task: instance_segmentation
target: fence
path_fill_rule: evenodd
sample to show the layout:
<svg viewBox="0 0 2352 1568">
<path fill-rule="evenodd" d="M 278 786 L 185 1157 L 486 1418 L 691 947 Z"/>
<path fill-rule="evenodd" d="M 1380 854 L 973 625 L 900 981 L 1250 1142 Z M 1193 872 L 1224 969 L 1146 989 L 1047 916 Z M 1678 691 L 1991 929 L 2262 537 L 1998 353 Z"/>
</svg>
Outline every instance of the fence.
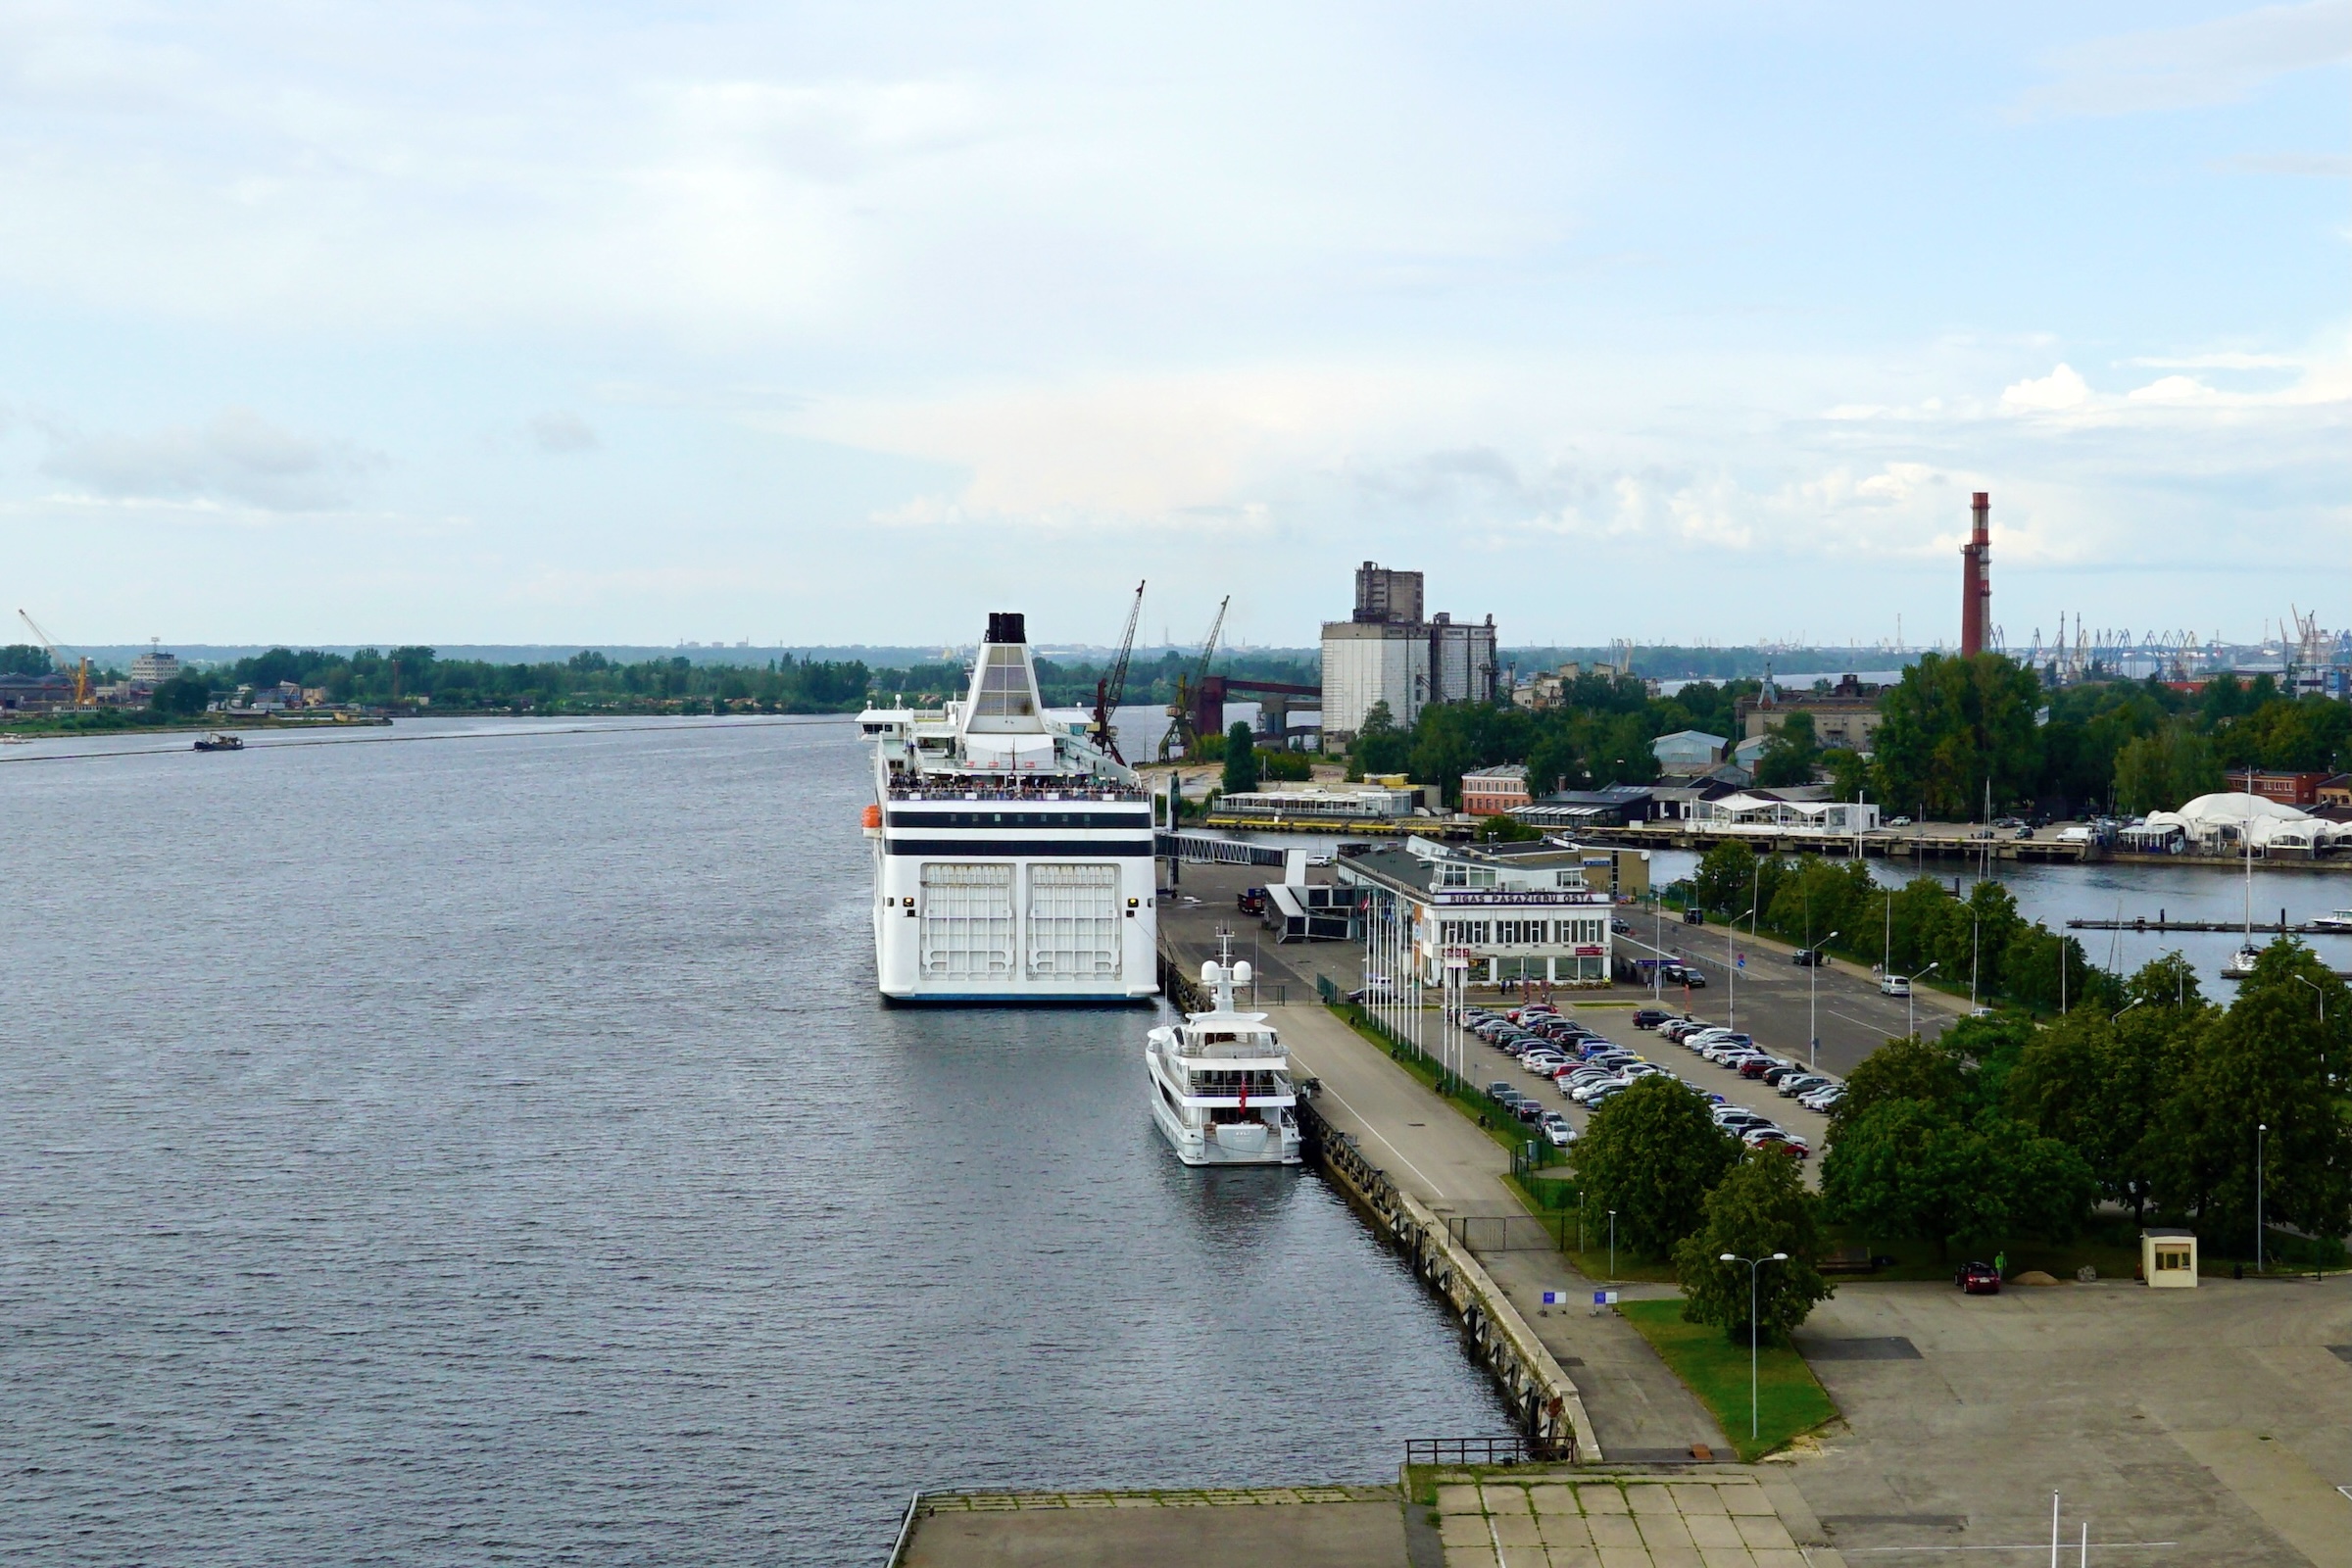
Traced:
<svg viewBox="0 0 2352 1568">
<path fill-rule="evenodd" d="M 1553 1446 L 1514 1437 L 1476 1437 L 1466 1438 L 1406 1440 L 1406 1464 L 1412 1465 L 1460 1467 L 1512 1465 L 1555 1456 Z M 1573 1443 L 1566 1451 L 1573 1453 Z"/>
<path fill-rule="evenodd" d="M 1458 1244 L 1477 1253 L 1535 1250 L 1566 1251 L 1566 1235 L 1574 1222 L 1574 1215 L 1564 1209 L 1553 1215 L 1453 1216 L 1446 1221 L 1448 1232 Z"/>
</svg>

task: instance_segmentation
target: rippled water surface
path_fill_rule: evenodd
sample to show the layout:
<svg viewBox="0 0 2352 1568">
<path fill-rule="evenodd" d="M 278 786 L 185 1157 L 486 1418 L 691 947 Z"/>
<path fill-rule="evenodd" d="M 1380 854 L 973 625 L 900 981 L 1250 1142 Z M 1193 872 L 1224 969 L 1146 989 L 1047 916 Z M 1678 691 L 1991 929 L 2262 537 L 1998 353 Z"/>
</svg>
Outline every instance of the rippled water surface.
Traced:
<svg viewBox="0 0 2352 1568">
<path fill-rule="evenodd" d="M 1440 1311 L 1311 1174 L 1183 1171 L 1150 1129 L 1138 1054 L 1147 1011 L 888 1010 L 869 987 L 861 750 L 846 724 L 811 722 L 554 731 L 486 724 L 447 740 L 415 729 L 262 742 L 233 757 L 118 741 L 104 758 L 0 763 L 11 847 L 0 949 L 0 1560 L 74 1563 L 879 1562 L 909 1488 L 942 1485 L 1237 1483 L 1393 1476 L 1404 1436 L 1503 1430 L 1495 1404 Z"/>
</svg>

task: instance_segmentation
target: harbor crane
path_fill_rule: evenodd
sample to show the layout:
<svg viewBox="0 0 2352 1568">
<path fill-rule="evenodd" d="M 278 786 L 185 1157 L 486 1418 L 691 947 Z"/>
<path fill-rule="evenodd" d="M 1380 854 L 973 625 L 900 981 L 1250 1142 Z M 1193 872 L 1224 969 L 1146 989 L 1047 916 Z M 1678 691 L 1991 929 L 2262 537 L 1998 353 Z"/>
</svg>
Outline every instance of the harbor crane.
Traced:
<svg viewBox="0 0 2352 1568">
<path fill-rule="evenodd" d="M 1146 583 L 1140 579 L 1121 639 L 1109 670 L 1098 680 L 1093 724 L 1095 743 L 1122 765 L 1126 760 L 1117 746 L 1112 718 L 1123 698 Z"/>
<path fill-rule="evenodd" d="M 20 608 L 19 615 L 47 653 L 55 666 L 72 675 L 74 683 L 74 707 L 77 710 L 92 706 L 89 661 L 86 656 L 79 656 L 70 662 L 54 641 L 25 611 Z"/>
<path fill-rule="evenodd" d="M 1203 644 L 1197 668 L 1191 676 L 1180 674 L 1175 699 L 1166 710 L 1171 723 L 1161 736 L 1157 759 L 1163 762 L 1171 760 L 1175 747 L 1181 746 L 1186 757 L 1196 756 L 1202 737 L 1197 723 L 1197 695 L 1204 688 L 1230 600 L 1230 595 L 1222 599 Z"/>
</svg>

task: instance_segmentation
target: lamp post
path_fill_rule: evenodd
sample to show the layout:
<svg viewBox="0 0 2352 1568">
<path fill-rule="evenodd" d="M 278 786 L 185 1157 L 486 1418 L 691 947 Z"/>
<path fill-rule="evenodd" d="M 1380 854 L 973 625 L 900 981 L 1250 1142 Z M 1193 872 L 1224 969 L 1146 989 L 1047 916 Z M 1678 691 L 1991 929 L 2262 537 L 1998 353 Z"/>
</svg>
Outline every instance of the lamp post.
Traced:
<svg viewBox="0 0 2352 1568">
<path fill-rule="evenodd" d="M 2142 1004 L 2145 999 L 2141 998 L 2131 1003 L 2111 1016 L 2111 1023 L 2118 1019 L 2126 1013 Z"/>
<path fill-rule="evenodd" d="M 1609 1227 L 1609 1277 L 1613 1282 L 1614 1276 L 1615 1228 L 1616 1211 L 1612 1209 L 1608 1211 Z"/>
<path fill-rule="evenodd" d="M 1728 1016 L 1727 1027 L 1737 1030 L 1737 969 L 1735 964 L 1733 948 L 1737 920 L 1753 913 L 1752 909 L 1734 916 L 1726 925 L 1726 958 L 1727 984 L 1729 988 Z"/>
<path fill-rule="evenodd" d="M 1818 970 L 1821 964 L 1821 949 L 1840 934 L 1833 930 L 1819 945 L 1809 948 L 1809 1028 L 1808 1072 L 1815 1068 L 1818 1048 L 1817 996 Z"/>
<path fill-rule="evenodd" d="M 2264 1272 L 2264 1140 L 2267 1131 L 2267 1123 L 2258 1123 L 2257 1155 L 2257 1273 Z"/>
<path fill-rule="evenodd" d="M 2289 976 L 2298 983 L 2302 984 L 2313 990 L 2318 1000 L 2318 1015 L 2319 1021 L 2324 1029 L 2326 1021 L 2325 1001 L 2325 990 L 2300 974 Z"/>
<path fill-rule="evenodd" d="M 1720 1255 L 1719 1260 L 1726 1263 L 1746 1263 L 1751 1271 L 1750 1312 L 1751 1348 L 1751 1443 L 1759 1440 L 1760 1426 L 1757 1366 L 1758 1319 L 1757 1298 L 1759 1269 L 1762 1263 L 1787 1261 L 1788 1253 L 1776 1252 L 1764 1258 L 1748 1259 L 1728 1252 Z"/>
<path fill-rule="evenodd" d="M 1916 1037 L 1916 986 L 1940 965 L 1939 961 L 1932 963 L 1912 978 L 1906 988 L 1907 1019 L 1907 1033 Z"/>
</svg>

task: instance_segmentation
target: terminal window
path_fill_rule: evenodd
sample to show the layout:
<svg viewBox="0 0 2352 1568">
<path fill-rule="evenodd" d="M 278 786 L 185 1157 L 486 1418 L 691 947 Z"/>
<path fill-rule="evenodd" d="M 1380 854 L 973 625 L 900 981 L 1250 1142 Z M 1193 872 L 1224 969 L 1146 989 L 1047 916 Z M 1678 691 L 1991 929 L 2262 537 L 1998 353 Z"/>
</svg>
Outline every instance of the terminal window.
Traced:
<svg viewBox="0 0 2352 1568">
<path fill-rule="evenodd" d="M 2169 1249 L 2158 1249 L 2155 1253 L 2156 1267 L 2160 1270 L 2184 1270 L 2188 1268 L 2190 1254 L 2186 1250 Z"/>
</svg>

